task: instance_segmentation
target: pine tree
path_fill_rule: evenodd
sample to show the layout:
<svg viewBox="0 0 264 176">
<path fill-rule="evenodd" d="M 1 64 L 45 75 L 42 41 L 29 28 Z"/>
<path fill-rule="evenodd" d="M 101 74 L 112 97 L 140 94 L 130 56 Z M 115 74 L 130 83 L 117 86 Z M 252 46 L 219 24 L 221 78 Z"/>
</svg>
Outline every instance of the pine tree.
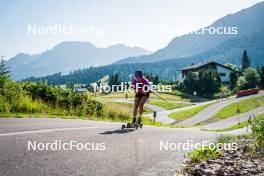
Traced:
<svg viewBox="0 0 264 176">
<path fill-rule="evenodd" d="M 0 63 L 0 88 L 3 88 L 5 83 L 10 77 L 10 73 L 4 62 L 3 58 Z"/>
<path fill-rule="evenodd" d="M 242 62 L 242 71 L 250 67 L 251 62 L 249 57 L 248 56 L 246 48 L 243 53 Z"/>
<path fill-rule="evenodd" d="M 260 76 L 260 83 L 263 88 L 264 86 L 264 66 L 260 67 L 258 67 L 257 70 Z"/>
<path fill-rule="evenodd" d="M 232 70 L 230 74 L 229 88 L 232 90 L 236 87 L 238 78 L 239 76 L 238 72 L 236 70 Z"/>
<path fill-rule="evenodd" d="M 0 76 L 3 77 L 9 77 L 9 73 L 11 73 L 7 70 L 9 69 L 5 66 L 4 60 L 1 60 L 0 67 Z"/>
</svg>

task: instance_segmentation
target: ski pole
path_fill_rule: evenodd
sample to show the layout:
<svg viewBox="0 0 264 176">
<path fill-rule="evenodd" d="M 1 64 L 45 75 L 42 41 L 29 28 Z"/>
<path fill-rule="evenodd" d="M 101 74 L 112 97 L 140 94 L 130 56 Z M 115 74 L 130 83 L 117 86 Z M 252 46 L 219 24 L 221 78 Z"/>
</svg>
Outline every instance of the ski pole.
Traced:
<svg viewBox="0 0 264 176">
<path fill-rule="evenodd" d="M 166 100 L 156 93 L 152 91 L 150 92 L 153 93 L 158 97 L 164 101 L 167 102 L 169 101 Z"/>
</svg>

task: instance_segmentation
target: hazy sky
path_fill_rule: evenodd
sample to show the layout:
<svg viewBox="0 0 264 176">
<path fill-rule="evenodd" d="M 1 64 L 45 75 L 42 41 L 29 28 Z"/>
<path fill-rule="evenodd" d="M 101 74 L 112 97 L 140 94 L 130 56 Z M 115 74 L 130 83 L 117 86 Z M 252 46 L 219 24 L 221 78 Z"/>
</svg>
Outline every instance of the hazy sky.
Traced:
<svg viewBox="0 0 264 176">
<path fill-rule="evenodd" d="M 98 47 L 107 47 L 114 44 L 120 43 L 132 46 L 138 46 L 153 51 L 166 46 L 170 41 L 174 37 L 209 25 L 217 19 L 245 8 L 249 7 L 263 0 L 44 0 L 0 0 L 0 49 L 4 49 L 4 54 L 9 58 L 21 52 L 32 54 L 36 54 L 45 50 L 50 49 L 62 41 L 88 41 L 94 44 Z M 45 35 L 37 34 L 39 35 L 28 34 L 28 27 L 36 25 L 41 30 L 45 27 L 53 27 L 57 24 L 63 27 L 68 27 L 72 26 L 84 28 L 85 27 L 89 29 L 88 33 L 74 33 L 68 35 L 49 33 Z"/>
</svg>

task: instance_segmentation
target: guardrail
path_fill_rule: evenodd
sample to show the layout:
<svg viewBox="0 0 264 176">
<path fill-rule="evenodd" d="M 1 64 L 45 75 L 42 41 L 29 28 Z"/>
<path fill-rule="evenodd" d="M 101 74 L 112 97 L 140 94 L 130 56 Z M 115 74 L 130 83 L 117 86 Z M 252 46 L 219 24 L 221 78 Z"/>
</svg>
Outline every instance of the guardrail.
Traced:
<svg viewBox="0 0 264 176">
<path fill-rule="evenodd" d="M 249 89 L 240 91 L 237 92 L 237 97 L 240 97 L 249 95 L 258 94 L 259 92 L 259 88 L 251 88 L 253 89 Z"/>
</svg>

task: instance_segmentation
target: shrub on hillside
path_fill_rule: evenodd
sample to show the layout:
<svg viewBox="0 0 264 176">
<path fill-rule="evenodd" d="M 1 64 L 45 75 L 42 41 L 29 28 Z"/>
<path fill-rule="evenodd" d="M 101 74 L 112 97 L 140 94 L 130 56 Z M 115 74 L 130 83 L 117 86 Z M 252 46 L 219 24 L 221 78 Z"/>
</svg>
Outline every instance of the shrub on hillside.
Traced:
<svg viewBox="0 0 264 176">
<path fill-rule="evenodd" d="M 264 145 L 264 115 L 257 117 L 253 119 L 251 128 L 254 136 L 255 136 L 257 140 L 259 145 L 262 149 L 263 151 Z"/>
<path fill-rule="evenodd" d="M 243 75 L 244 76 L 239 77 L 237 84 L 239 90 L 250 89 L 250 88 L 254 88 L 259 85 L 260 81 L 260 77 L 259 73 L 254 69 L 252 68 L 248 68 L 244 70 Z"/>
<path fill-rule="evenodd" d="M 89 115 L 102 116 L 104 112 L 103 111 L 103 107 L 102 103 L 99 102 L 95 100 L 88 100 L 86 104 L 86 114 Z"/>
</svg>

